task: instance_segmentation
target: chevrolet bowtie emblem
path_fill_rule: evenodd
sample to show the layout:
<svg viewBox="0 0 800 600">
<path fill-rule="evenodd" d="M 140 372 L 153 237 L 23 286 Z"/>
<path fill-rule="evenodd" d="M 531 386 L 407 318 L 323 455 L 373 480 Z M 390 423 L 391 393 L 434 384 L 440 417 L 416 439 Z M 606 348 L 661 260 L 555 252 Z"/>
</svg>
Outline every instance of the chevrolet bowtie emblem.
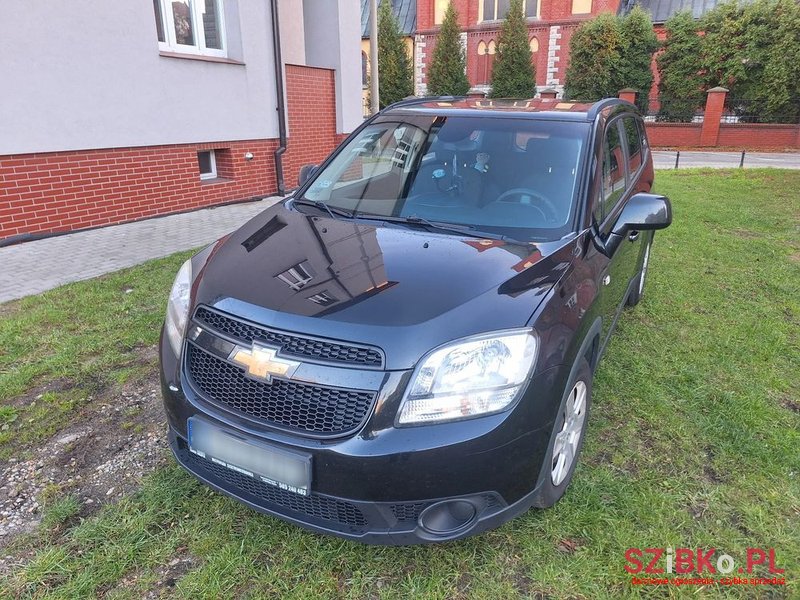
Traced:
<svg viewBox="0 0 800 600">
<path fill-rule="evenodd" d="M 231 351 L 229 359 L 233 362 L 246 368 L 248 375 L 265 381 L 269 383 L 274 376 L 290 379 L 301 363 L 277 357 L 278 349 L 253 342 L 251 349 L 237 346 Z"/>
</svg>

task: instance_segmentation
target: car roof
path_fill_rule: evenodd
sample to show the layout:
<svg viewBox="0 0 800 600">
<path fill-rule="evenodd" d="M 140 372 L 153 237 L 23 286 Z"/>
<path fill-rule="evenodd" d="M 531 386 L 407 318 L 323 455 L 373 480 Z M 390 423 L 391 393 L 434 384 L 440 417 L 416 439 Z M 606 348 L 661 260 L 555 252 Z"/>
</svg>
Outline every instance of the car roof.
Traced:
<svg viewBox="0 0 800 600">
<path fill-rule="evenodd" d="M 517 99 L 466 98 L 462 97 L 427 97 L 425 98 L 409 98 L 395 103 L 385 108 L 380 114 L 395 113 L 437 115 L 496 117 L 513 117 L 544 120 L 593 121 L 600 112 L 611 111 L 614 107 L 625 105 L 635 110 L 635 106 L 618 98 L 609 98 L 593 103 L 575 102 L 549 98 Z"/>
</svg>

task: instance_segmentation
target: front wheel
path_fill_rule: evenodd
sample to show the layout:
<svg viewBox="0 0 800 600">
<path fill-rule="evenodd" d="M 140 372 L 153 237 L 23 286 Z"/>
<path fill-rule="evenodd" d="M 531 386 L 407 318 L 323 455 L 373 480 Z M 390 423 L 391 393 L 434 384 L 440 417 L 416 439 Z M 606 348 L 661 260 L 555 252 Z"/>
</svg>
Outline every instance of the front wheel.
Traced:
<svg viewBox="0 0 800 600">
<path fill-rule="evenodd" d="M 628 296 L 627 303 L 628 306 L 635 306 L 641 301 L 643 294 L 648 270 L 651 251 L 653 240 L 652 234 L 647 241 L 644 250 L 641 269 L 635 285 Z"/>
<path fill-rule="evenodd" d="M 592 383 L 592 372 L 585 358 L 581 358 L 578 369 L 567 387 L 558 412 L 545 460 L 542 467 L 543 474 L 540 488 L 532 505 L 542 508 L 553 506 L 564 494 L 572 479 L 584 439 L 591 401 Z"/>
</svg>

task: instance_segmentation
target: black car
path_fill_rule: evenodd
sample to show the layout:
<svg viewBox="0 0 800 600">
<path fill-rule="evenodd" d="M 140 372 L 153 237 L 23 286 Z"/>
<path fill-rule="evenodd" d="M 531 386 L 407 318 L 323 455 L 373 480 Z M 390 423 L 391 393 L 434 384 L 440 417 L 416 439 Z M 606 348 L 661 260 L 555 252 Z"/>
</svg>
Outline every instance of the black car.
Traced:
<svg viewBox="0 0 800 600">
<path fill-rule="evenodd" d="M 491 529 L 533 507 L 549 507 L 560 499 L 571 480 L 584 437 L 591 400 L 593 374 L 624 304 L 638 304 L 643 294 L 654 231 L 671 224 L 669 200 L 650 193 L 654 172 L 642 119 L 633 105 L 613 98 L 590 105 L 548 100 L 508 101 L 431 98 L 400 101 L 365 122 L 321 166 L 302 169 L 300 186 L 292 195 L 184 263 L 172 289 L 161 344 L 161 375 L 171 446 L 178 461 L 201 481 L 256 509 L 310 529 L 370 543 L 403 544 L 449 540 Z"/>
</svg>

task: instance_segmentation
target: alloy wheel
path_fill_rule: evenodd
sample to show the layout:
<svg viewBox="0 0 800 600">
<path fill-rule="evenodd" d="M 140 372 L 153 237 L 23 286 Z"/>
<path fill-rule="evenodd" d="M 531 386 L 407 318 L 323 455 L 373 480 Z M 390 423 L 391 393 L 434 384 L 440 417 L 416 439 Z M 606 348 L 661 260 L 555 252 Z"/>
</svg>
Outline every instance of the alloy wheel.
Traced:
<svg viewBox="0 0 800 600">
<path fill-rule="evenodd" d="M 551 478 L 554 486 L 560 485 L 566 478 L 575 460 L 586 418 L 587 398 L 587 385 L 582 381 L 577 381 L 570 393 L 565 406 L 563 415 L 564 419 L 563 426 L 560 432 L 556 435 L 552 457 Z"/>
</svg>

